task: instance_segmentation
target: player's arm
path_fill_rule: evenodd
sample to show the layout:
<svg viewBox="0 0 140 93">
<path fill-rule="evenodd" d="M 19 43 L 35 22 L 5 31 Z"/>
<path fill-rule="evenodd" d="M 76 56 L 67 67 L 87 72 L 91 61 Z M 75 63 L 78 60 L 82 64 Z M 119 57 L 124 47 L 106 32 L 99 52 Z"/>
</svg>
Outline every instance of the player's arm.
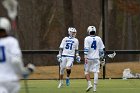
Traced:
<svg viewBox="0 0 140 93">
<path fill-rule="evenodd" d="M 62 62 L 62 54 L 63 48 L 60 48 L 59 53 L 57 56 L 57 58 L 58 62 Z"/>
<path fill-rule="evenodd" d="M 100 37 L 99 48 L 99 57 L 102 59 L 104 59 L 105 55 L 105 47 L 101 38 Z"/>
<path fill-rule="evenodd" d="M 79 49 L 78 51 L 79 47 L 79 42 L 77 38 L 77 42 L 75 52 L 76 56 L 79 56 Z"/>
<path fill-rule="evenodd" d="M 87 63 L 87 57 L 88 51 L 89 49 L 85 47 L 84 50 L 84 55 L 85 63 Z"/>
<path fill-rule="evenodd" d="M 99 49 L 99 56 L 102 60 L 105 56 L 105 48 L 101 49 Z"/>
<path fill-rule="evenodd" d="M 81 58 L 79 54 L 79 49 L 78 51 L 79 47 L 79 42 L 77 38 L 77 45 L 75 51 L 76 58 L 76 62 L 80 63 L 81 62 Z"/>
<path fill-rule="evenodd" d="M 105 47 L 101 38 L 100 37 L 99 47 L 100 45 L 99 50 L 99 54 L 101 65 L 102 66 L 106 65 L 105 64 L 105 56 L 106 58 L 105 53 Z"/>
<path fill-rule="evenodd" d="M 24 66 L 22 58 L 22 54 L 19 46 L 18 41 L 13 39 L 12 45 L 10 50 L 8 51 L 10 51 L 11 59 L 11 64 L 14 65 L 12 66 L 16 68 L 17 74 L 21 75 L 25 74 L 28 75 L 33 72 L 35 68 L 34 65 L 30 64 L 26 67 L 24 67 Z"/>
<path fill-rule="evenodd" d="M 65 39 L 64 37 L 60 45 L 59 50 L 59 55 L 58 53 L 57 58 L 58 62 L 62 62 L 62 54 L 65 42 L 66 37 Z"/>
<path fill-rule="evenodd" d="M 75 50 L 76 54 L 76 62 L 80 63 L 81 61 L 81 57 L 79 55 L 79 50 Z"/>
<path fill-rule="evenodd" d="M 105 52 L 105 47 L 104 49 L 100 49 L 99 52 L 100 61 L 100 65 L 103 66 L 105 65 L 105 57 L 106 59 Z"/>
<path fill-rule="evenodd" d="M 87 41 L 87 38 L 85 38 L 84 43 L 84 55 L 85 63 L 87 63 L 87 55 L 89 51 L 89 45 Z"/>
</svg>

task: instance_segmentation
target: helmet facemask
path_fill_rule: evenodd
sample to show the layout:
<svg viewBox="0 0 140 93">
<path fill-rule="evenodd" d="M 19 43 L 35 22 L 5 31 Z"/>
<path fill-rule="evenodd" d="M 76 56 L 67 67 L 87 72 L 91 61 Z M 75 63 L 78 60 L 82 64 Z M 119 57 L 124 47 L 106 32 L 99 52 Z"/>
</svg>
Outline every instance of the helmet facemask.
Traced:
<svg viewBox="0 0 140 93">
<path fill-rule="evenodd" d="M 76 32 L 70 32 L 69 36 L 70 35 L 72 37 L 76 37 Z"/>
<path fill-rule="evenodd" d="M 68 29 L 68 33 L 70 36 L 71 37 L 76 37 L 76 33 L 77 33 L 76 29 L 72 27 L 69 27 Z"/>
</svg>

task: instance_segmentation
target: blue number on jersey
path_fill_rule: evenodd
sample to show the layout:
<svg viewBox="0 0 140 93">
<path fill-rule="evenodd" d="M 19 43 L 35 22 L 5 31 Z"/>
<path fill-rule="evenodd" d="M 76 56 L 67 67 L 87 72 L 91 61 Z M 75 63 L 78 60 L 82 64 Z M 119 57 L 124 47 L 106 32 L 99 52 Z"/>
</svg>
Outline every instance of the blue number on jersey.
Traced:
<svg viewBox="0 0 140 93">
<path fill-rule="evenodd" d="M 94 39 L 91 45 L 91 49 L 92 47 L 95 51 L 97 46 L 96 45 L 96 41 Z"/>
<path fill-rule="evenodd" d="M 6 60 L 5 53 L 5 47 L 4 46 L 0 46 L 0 63 L 3 62 L 7 61 Z"/>
<path fill-rule="evenodd" d="M 73 43 L 66 43 L 66 47 L 64 48 L 72 50 L 72 47 Z"/>
</svg>

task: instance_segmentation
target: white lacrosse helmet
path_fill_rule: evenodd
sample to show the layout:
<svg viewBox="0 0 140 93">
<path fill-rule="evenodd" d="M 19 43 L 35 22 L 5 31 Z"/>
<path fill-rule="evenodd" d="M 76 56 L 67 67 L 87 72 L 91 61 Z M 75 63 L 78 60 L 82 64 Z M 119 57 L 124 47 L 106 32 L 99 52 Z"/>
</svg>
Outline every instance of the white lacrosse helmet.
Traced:
<svg viewBox="0 0 140 93">
<path fill-rule="evenodd" d="M 71 37 L 75 37 L 76 36 L 76 32 L 77 32 L 75 28 L 73 27 L 69 27 L 68 29 L 68 33 Z"/>
<path fill-rule="evenodd" d="M 7 32 L 5 33 L 9 33 L 11 29 L 11 25 L 9 20 L 8 19 L 4 17 L 0 17 L 0 29 L 3 29 Z"/>
<path fill-rule="evenodd" d="M 90 32 L 94 31 L 96 34 L 96 30 L 95 26 L 89 26 L 87 29 L 87 31 L 90 35 Z"/>
</svg>

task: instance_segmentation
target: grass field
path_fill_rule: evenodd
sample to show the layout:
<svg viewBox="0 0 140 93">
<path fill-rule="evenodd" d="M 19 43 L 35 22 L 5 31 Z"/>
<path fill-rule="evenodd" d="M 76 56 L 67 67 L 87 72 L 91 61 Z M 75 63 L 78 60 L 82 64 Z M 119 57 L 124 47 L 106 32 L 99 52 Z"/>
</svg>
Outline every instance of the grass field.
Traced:
<svg viewBox="0 0 140 93">
<path fill-rule="evenodd" d="M 65 86 L 59 89 L 57 88 L 58 82 L 57 80 L 29 80 L 28 83 L 29 93 L 86 93 L 85 90 L 87 87 L 87 83 L 85 79 L 73 79 L 72 81 L 71 79 L 71 83 L 70 86 Z M 138 79 L 131 79 L 127 80 L 117 79 L 106 79 L 104 80 L 100 79 L 99 82 L 97 89 L 97 92 L 95 93 L 139 93 L 140 91 L 140 80 Z M 25 86 L 23 81 L 21 81 L 21 89 L 20 93 L 26 93 L 25 90 Z M 89 93 L 93 93 L 92 89 L 91 91 L 87 92 Z"/>
</svg>

